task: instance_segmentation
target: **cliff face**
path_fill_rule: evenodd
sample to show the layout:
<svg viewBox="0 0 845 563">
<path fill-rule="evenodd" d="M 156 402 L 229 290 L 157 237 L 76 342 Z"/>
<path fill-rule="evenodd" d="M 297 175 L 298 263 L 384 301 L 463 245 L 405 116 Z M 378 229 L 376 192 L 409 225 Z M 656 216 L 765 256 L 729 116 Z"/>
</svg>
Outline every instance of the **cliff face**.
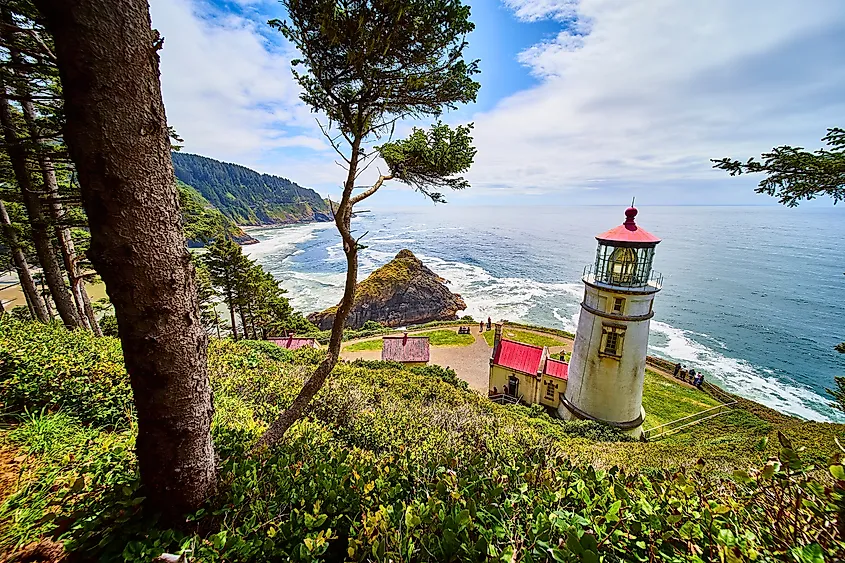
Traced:
<svg viewBox="0 0 845 563">
<path fill-rule="evenodd" d="M 444 280 L 429 269 L 407 249 L 399 252 L 394 259 L 374 272 L 365 280 L 357 285 L 354 303 L 345 325 L 350 328 L 360 328 L 366 322 L 371 320 L 393 327 L 439 320 L 457 320 L 457 312 L 466 309 L 466 304 L 460 296 L 449 291 Z M 322 312 L 312 314 L 307 318 L 322 330 L 330 329 L 335 317 L 336 306 Z"/>
</svg>

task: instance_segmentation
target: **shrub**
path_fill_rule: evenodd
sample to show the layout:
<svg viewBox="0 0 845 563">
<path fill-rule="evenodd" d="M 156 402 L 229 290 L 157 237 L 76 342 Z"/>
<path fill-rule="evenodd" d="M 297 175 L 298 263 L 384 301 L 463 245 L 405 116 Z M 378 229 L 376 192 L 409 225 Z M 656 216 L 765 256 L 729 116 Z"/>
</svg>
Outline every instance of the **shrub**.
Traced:
<svg viewBox="0 0 845 563">
<path fill-rule="evenodd" d="M 128 378 L 125 369 L 119 341 L 110 337 L 97 338 L 87 331 L 69 331 L 57 324 L 44 325 L 36 323 L 24 323 L 4 316 L 0 321 L 0 396 L 8 413 L 21 413 L 25 410 L 60 410 L 82 423 L 111 428 L 126 426 L 134 409 Z"/>
<path fill-rule="evenodd" d="M 102 332 L 104 336 L 114 337 L 118 337 L 118 324 L 115 315 L 111 314 L 106 314 L 99 320 L 99 324 Z"/>
</svg>

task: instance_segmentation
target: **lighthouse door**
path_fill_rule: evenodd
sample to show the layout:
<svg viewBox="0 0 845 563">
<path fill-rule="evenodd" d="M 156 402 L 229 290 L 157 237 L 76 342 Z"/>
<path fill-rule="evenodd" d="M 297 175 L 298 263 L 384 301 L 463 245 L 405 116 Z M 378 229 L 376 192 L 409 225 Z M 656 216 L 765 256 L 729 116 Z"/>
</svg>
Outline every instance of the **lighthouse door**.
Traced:
<svg viewBox="0 0 845 563">
<path fill-rule="evenodd" d="M 519 385 L 519 379 L 511 374 L 508 381 L 508 394 L 513 397 L 518 397 L 519 395 L 518 389 Z"/>
</svg>

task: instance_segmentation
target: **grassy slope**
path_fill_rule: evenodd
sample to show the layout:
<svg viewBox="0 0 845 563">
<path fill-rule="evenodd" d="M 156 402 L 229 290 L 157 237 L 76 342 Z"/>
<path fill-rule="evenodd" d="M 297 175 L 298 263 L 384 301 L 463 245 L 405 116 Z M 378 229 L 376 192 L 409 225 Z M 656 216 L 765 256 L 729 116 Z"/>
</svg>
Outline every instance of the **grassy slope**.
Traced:
<svg viewBox="0 0 845 563">
<path fill-rule="evenodd" d="M 329 511 L 367 501 L 338 495 L 356 495 L 371 481 L 379 494 L 406 478 L 423 479 L 423 474 L 392 473 L 395 462 L 406 459 L 453 468 L 461 479 L 497 470 L 495 464 L 480 474 L 478 467 L 467 465 L 480 455 L 492 455 L 503 470 L 537 448 L 552 448 L 579 465 L 589 462 L 600 469 L 615 466 L 644 472 L 692 465 L 703 458 L 709 474 L 720 474 L 758 464 L 777 452 L 776 431 L 785 432 L 811 461 L 822 462 L 835 451 L 834 436 L 845 438 L 842 425 L 805 423 L 743 400 L 737 409 L 690 432 L 652 443 L 596 442 L 567 432 L 567 425 L 526 408 L 499 406 L 476 394 L 464 392 L 441 381 L 395 368 L 340 364 L 312 408 L 312 420 L 295 428 L 279 455 L 286 457 L 266 468 L 261 490 L 243 475 L 232 484 L 233 503 L 259 503 L 255 517 L 245 508 L 225 518 L 228 527 L 258 516 L 264 522 L 268 508 L 259 502 L 262 495 L 293 495 L 276 509 L 288 514 L 295 528 L 298 503 L 295 494 L 317 494 Z M 38 474 L 0 509 L 0 521 L 15 522 L 14 531 L 0 535 L 0 549 L 11 540 L 30 540 L 53 527 L 41 517 L 50 510 L 65 514 L 100 501 L 105 491 L 120 490 L 129 503 L 137 493 L 137 477 L 131 455 L 133 427 L 127 418 L 130 397 L 116 339 L 96 339 L 80 331 L 69 333 L 60 327 L 31 326 L 25 330 L 0 320 L 0 352 L 3 368 L 0 389 L 8 414 L 23 400 L 33 413 L 42 408 L 37 399 L 44 396 L 48 410 L 61 406 L 63 411 L 103 430 L 85 429 L 53 420 L 32 422 L 19 431 L 0 433 L 0 439 L 27 453 L 31 470 Z M 212 341 L 209 356 L 210 375 L 215 396 L 215 440 L 226 472 L 231 471 L 233 459 L 243 464 L 245 449 L 292 398 L 321 355 L 317 350 L 294 354 L 263 343 Z M 354 459 L 360 473 L 364 462 L 379 464 L 367 481 L 339 479 L 335 484 L 312 484 L 310 472 L 327 471 L 331 479 L 352 473 L 348 466 Z M 659 390 L 665 401 L 672 401 L 677 389 L 650 378 L 648 386 Z M 80 475 L 85 476 L 80 494 L 66 496 Z M 761 450 L 756 446 L 764 436 L 771 439 Z M 107 481 L 102 481 L 103 466 L 109 470 Z M 91 526 L 98 531 L 104 524 L 95 521 Z M 352 523 L 362 518 L 351 513 Z"/>
<path fill-rule="evenodd" d="M 523 343 L 542 347 L 547 346 L 551 347 L 564 345 L 567 341 L 562 337 L 558 337 L 551 335 L 534 333 L 521 330 L 506 326 L 503 330 L 503 338 Z M 484 332 L 484 337 L 490 347 L 492 347 L 495 335 L 493 330 Z"/>
<path fill-rule="evenodd" d="M 650 370 L 646 370 L 643 394 L 643 402 L 647 415 L 645 427 L 650 428 L 685 417 L 718 405 L 720 403 L 702 391 L 685 387 Z"/>
<path fill-rule="evenodd" d="M 431 346 L 444 346 L 459 347 L 471 345 L 474 341 L 473 335 L 459 334 L 455 331 L 449 330 L 435 330 L 418 333 L 414 333 L 413 336 L 429 336 Z M 383 346 L 383 342 L 381 338 L 371 340 L 367 340 L 349 345 L 344 348 L 345 351 L 364 351 L 381 350 Z"/>
</svg>

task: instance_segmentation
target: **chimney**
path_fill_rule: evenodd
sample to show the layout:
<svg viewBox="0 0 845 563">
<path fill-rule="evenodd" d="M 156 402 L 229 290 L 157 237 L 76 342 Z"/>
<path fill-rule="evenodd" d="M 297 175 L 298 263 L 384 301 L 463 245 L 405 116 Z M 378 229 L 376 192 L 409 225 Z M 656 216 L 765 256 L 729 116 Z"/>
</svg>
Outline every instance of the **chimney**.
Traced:
<svg viewBox="0 0 845 563">
<path fill-rule="evenodd" d="M 502 337 L 502 323 L 496 323 L 495 328 L 493 348 L 493 357 L 495 357 L 497 351 L 500 345 Z"/>
</svg>

